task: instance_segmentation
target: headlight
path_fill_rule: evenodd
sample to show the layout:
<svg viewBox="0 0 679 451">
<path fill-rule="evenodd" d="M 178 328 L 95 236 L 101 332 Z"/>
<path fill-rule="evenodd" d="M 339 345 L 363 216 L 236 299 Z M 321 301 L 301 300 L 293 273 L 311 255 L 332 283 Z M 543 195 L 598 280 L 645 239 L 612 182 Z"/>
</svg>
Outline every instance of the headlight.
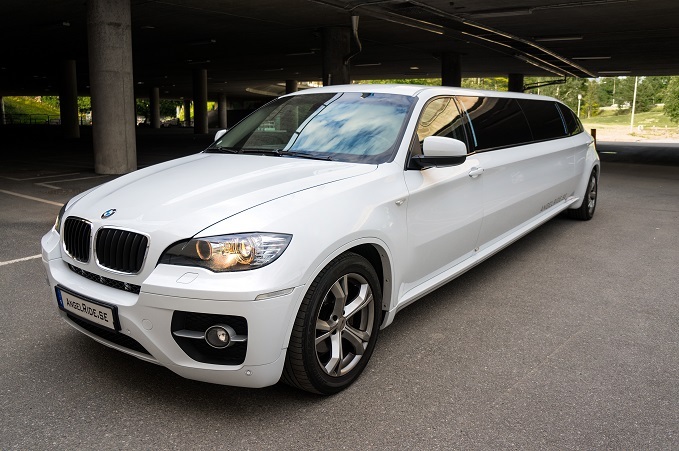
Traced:
<svg viewBox="0 0 679 451">
<path fill-rule="evenodd" d="M 161 257 L 159 263 L 202 267 L 216 272 L 249 270 L 264 266 L 276 260 L 284 251 L 292 239 L 292 235 L 268 233 L 244 233 L 209 237 L 197 238 L 177 243 L 168 248 Z"/>
<path fill-rule="evenodd" d="M 66 207 L 65 203 L 61 208 L 59 212 L 55 221 L 54 228 L 57 233 L 60 233 L 61 225 L 63 217 L 65 212 Z"/>
</svg>

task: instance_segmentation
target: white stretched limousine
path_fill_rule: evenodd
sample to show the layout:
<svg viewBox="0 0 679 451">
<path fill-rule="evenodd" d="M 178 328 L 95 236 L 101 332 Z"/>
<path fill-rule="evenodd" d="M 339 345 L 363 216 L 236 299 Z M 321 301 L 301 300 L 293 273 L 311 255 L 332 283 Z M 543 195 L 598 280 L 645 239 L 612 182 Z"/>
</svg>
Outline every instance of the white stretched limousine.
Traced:
<svg viewBox="0 0 679 451">
<path fill-rule="evenodd" d="M 401 309 L 469 269 L 563 211 L 582 221 L 592 218 L 595 209 L 600 163 L 593 141 L 571 110 L 554 99 L 541 96 L 423 86 L 351 85 L 312 89 L 278 98 L 258 110 L 226 132 L 220 130 L 214 143 L 202 153 L 139 170 L 76 196 L 63 207 L 54 226 L 42 239 L 42 256 L 52 290 L 52 300 L 66 323 L 98 342 L 147 361 L 160 364 L 184 377 L 220 384 L 260 388 L 281 381 L 318 394 L 333 394 L 353 383 L 366 366 L 376 344 L 379 330 L 389 325 Z"/>
</svg>

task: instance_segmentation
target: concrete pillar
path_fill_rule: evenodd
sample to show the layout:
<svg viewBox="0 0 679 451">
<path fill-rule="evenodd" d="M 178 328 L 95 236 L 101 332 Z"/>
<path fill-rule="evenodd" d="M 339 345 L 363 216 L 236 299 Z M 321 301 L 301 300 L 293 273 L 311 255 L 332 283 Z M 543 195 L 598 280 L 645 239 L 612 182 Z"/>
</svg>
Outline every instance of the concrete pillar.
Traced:
<svg viewBox="0 0 679 451">
<path fill-rule="evenodd" d="M 286 94 L 292 93 L 298 91 L 298 81 L 296 80 L 286 80 Z"/>
<path fill-rule="evenodd" d="M 227 98 L 225 93 L 220 93 L 218 100 L 218 125 L 219 129 L 227 129 Z"/>
<path fill-rule="evenodd" d="M 60 64 L 59 83 L 59 92 L 60 114 L 61 126 L 64 138 L 69 139 L 76 139 L 80 137 L 77 98 L 76 60 L 62 60 Z"/>
<path fill-rule="evenodd" d="M 523 92 L 524 84 L 524 75 L 522 74 L 510 73 L 508 76 L 508 92 Z"/>
<path fill-rule="evenodd" d="M 350 54 L 350 28 L 346 27 L 327 27 L 323 29 L 322 38 L 322 54 L 323 86 L 346 84 L 350 83 L 349 67 L 345 62 L 346 56 Z"/>
<path fill-rule="evenodd" d="M 207 69 L 196 69 L 193 73 L 193 93 L 194 115 L 194 134 L 207 134 L 208 132 L 207 90 Z"/>
<path fill-rule="evenodd" d="M 442 86 L 461 87 L 462 79 L 460 56 L 458 53 L 442 53 L 441 60 L 441 64 Z"/>
<path fill-rule="evenodd" d="M 160 108 L 159 87 L 152 87 L 150 90 L 149 102 L 150 114 L 150 122 L 151 128 L 158 129 L 160 128 Z"/>
<path fill-rule="evenodd" d="M 190 127 L 191 123 L 191 100 L 187 99 L 184 99 L 183 103 L 184 107 L 184 124 L 186 127 Z"/>
<path fill-rule="evenodd" d="M 90 87 L 92 99 L 94 158 L 95 172 L 101 174 L 122 174 L 136 170 L 137 166 L 135 131 L 136 124 L 132 57 L 130 0 L 87 0 L 87 23 Z"/>
</svg>

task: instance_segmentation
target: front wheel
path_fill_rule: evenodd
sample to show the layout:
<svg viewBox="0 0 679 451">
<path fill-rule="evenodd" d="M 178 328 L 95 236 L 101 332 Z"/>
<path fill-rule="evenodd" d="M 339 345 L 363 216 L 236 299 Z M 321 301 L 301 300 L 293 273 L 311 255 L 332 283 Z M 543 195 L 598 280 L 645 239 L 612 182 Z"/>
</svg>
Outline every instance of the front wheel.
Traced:
<svg viewBox="0 0 679 451">
<path fill-rule="evenodd" d="M 328 395 L 341 391 L 356 380 L 367 364 L 376 343 L 381 319 L 381 289 L 378 277 L 374 269 L 366 259 L 354 253 L 346 253 L 333 260 L 313 281 L 301 305 L 294 324 L 286 357 L 282 380 L 291 385 L 310 392 Z"/>
<path fill-rule="evenodd" d="M 572 218 L 586 221 L 592 219 L 596 207 L 598 188 L 598 182 L 596 170 L 593 170 L 590 176 L 586 193 L 581 206 L 577 209 L 567 210 L 568 216 Z"/>
</svg>

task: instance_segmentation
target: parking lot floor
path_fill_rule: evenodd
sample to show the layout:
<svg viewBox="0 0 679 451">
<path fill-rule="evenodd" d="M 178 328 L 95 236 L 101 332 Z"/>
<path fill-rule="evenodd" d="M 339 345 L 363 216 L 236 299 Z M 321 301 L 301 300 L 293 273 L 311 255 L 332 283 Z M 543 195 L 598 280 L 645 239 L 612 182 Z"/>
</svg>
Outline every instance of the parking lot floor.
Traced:
<svg viewBox="0 0 679 451">
<path fill-rule="evenodd" d="M 361 378 L 346 391 L 331 397 L 316 397 L 281 384 L 259 390 L 213 385 L 183 379 L 166 369 L 106 348 L 75 331 L 59 319 L 39 256 L 39 239 L 52 225 L 60 205 L 73 195 L 112 178 L 94 174 L 88 144 L 39 141 L 0 137 L 0 232 L 0 449 L 386 449 L 679 449 L 679 163 L 643 160 L 644 146 L 601 142 L 603 161 L 597 212 L 589 223 L 557 217 L 477 267 L 399 313 L 393 325 L 382 331 L 373 358 Z M 160 130 L 168 134 L 141 131 L 138 142 L 141 165 L 200 151 L 211 139 L 181 130 Z M 678 149 L 667 146 L 652 151 L 666 158 Z"/>
</svg>

